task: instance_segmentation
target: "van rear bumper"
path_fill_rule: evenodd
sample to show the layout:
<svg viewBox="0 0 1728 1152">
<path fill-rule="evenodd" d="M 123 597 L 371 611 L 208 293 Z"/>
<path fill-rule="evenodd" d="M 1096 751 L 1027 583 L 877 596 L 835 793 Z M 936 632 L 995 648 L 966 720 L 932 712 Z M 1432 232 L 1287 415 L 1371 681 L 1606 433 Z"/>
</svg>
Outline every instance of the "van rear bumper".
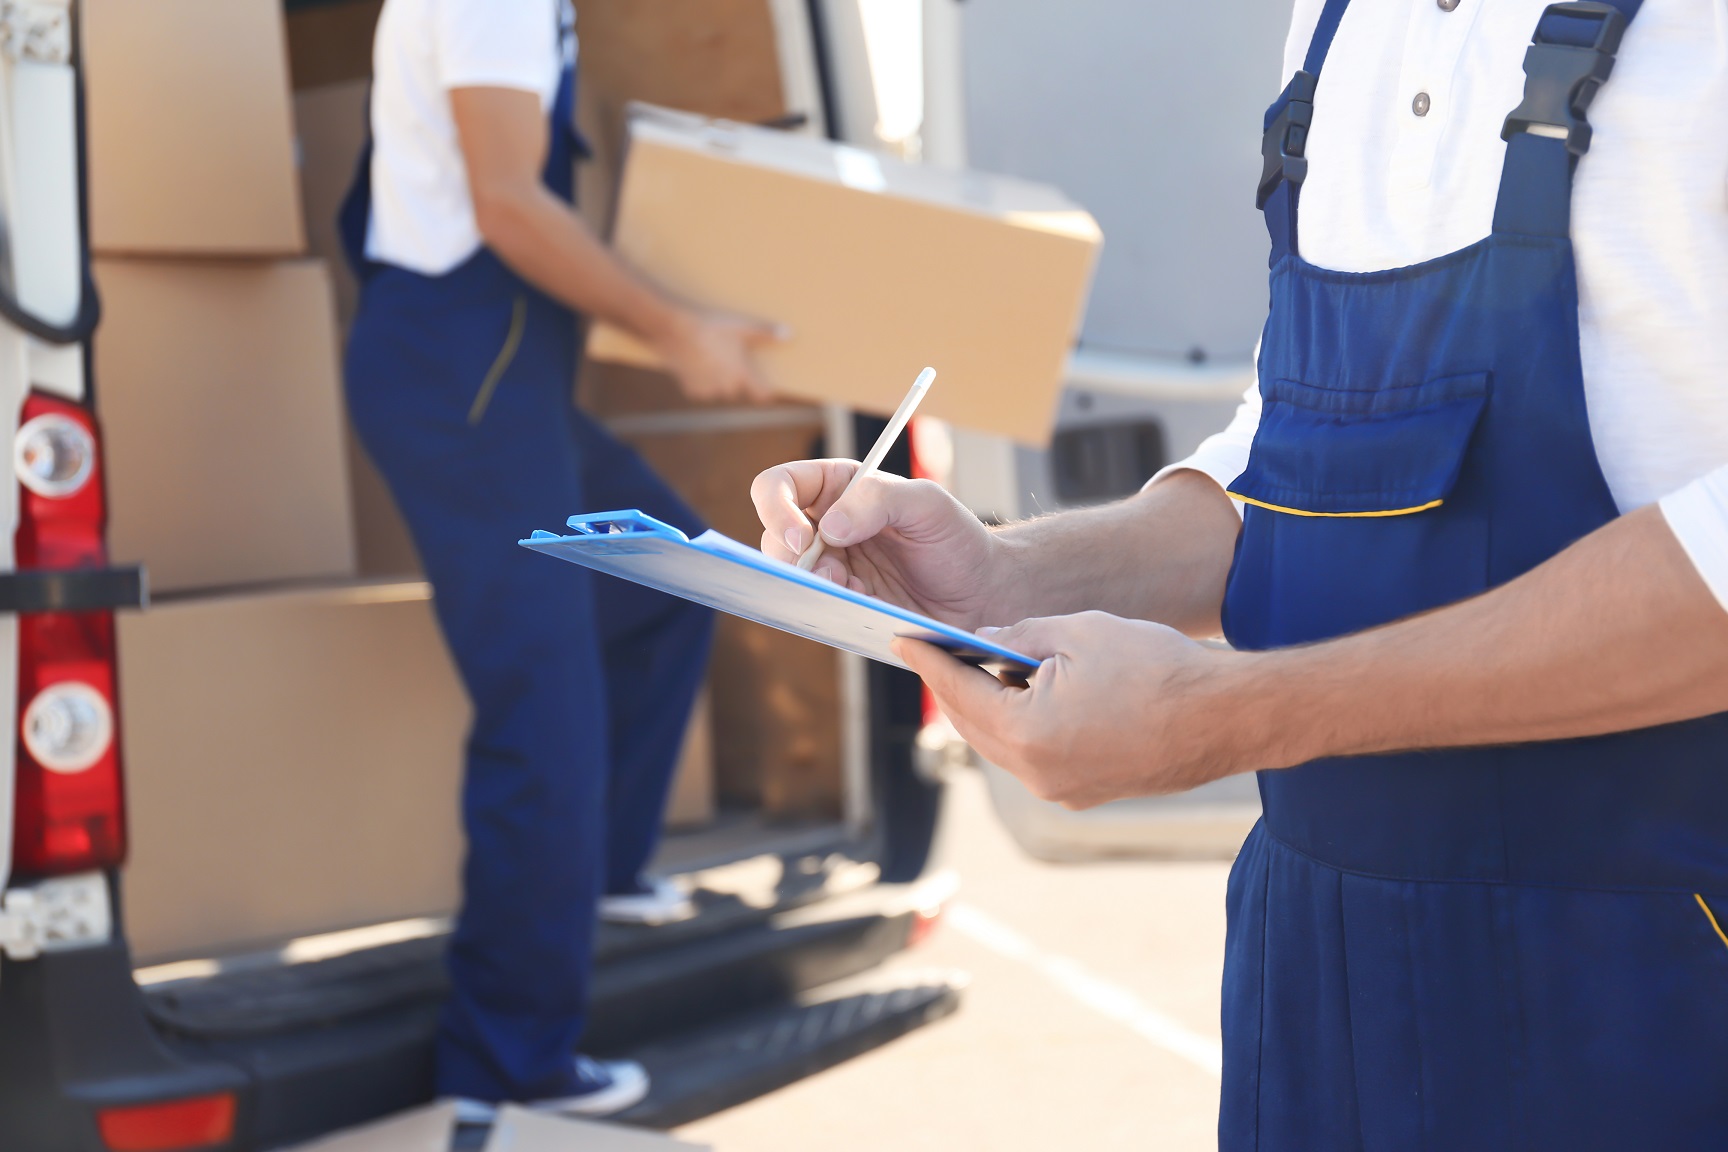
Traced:
<svg viewBox="0 0 1728 1152">
<path fill-rule="evenodd" d="M 432 1045 L 442 991 L 440 947 L 434 939 L 390 955 L 356 956 L 209 981 L 173 1005 L 135 984 L 123 942 L 0 966 L 0 1148 L 34 1152 L 104 1152 L 95 1119 L 98 1109 L 233 1091 L 238 1101 L 236 1136 L 222 1152 L 251 1152 L 285 1145 L 427 1101 L 432 1094 Z M 920 914 L 944 900 L 953 879 L 941 873 L 911 885 L 884 885 L 682 945 L 600 961 L 585 1049 L 610 1054 L 654 1048 L 796 1001 L 801 993 L 866 971 L 906 947 Z M 384 968 L 398 995 L 375 1008 L 354 994 L 353 980 L 378 980 Z M 918 1021 L 949 1011 L 952 997 L 935 996 L 916 1010 Z M 663 1098 L 663 1115 L 687 1117 L 693 1104 Z M 880 1043 L 906 1029 L 873 1032 Z M 294 1014 L 259 1008 L 299 1004 Z M 323 1013 L 318 1004 L 347 1006 Z"/>
</svg>

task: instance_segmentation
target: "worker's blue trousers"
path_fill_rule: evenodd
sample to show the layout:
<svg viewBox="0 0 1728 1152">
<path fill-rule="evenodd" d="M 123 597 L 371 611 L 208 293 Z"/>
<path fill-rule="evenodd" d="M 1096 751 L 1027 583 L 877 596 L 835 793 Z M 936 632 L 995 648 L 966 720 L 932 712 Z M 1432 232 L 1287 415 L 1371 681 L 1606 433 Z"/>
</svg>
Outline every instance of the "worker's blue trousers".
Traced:
<svg viewBox="0 0 1728 1152">
<path fill-rule="evenodd" d="M 581 512 L 636 507 L 693 533 L 702 525 L 630 449 L 612 439 L 571 404 L 576 351 L 574 318 L 482 250 L 452 272 L 432 278 L 392 267 L 371 266 L 347 356 L 347 386 L 352 420 L 403 511 L 433 587 L 438 617 L 475 708 L 462 806 L 469 847 L 463 876 L 464 902 L 449 954 L 452 988 L 437 1051 L 439 1093 L 485 1099 L 557 1097 L 575 1090 L 570 1058 L 582 1031 L 589 986 L 596 900 L 603 891 L 630 891 L 655 844 L 669 779 L 692 700 L 704 673 L 712 625 L 707 609 L 522 550 L 515 541 Z"/>
<path fill-rule="evenodd" d="M 1220 1144 L 1224 1152 L 1710 1152 L 1728 1147 L 1728 716 L 1585 739 L 1329 759 L 1259 776 L 1265 812 L 1232 871 L 1223 1003 L 1224 1050 Z M 1274 243 L 1270 310 L 1258 363 L 1263 410 L 1247 468 L 1230 489 L 1249 505 L 1223 608 L 1227 635 L 1241 649 L 1311 644 L 1438 608 L 1513 581 L 1619 515 L 1594 451 L 1581 367 L 1578 287 L 1570 234 L 1571 173 L 1576 156 L 1563 137 L 1511 130 L 1492 233 L 1468 248 L 1410 267 L 1354 274 L 1318 268 L 1300 256 L 1295 164 L 1265 206 Z M 1638 0 L 1549 8 L 1528 63 L 1539 113 L 1563 120 L 1573 90 L 1554 76 L 1606 75 L 1614 25 Z M 1305 71 L 1318 75 L 1345 0 L 1329 0 Z M 1301 151 L 1300 131 L 1270 143 Z M 1314 122 L 1327 108 L 1322 78 Z"/>
</svg>

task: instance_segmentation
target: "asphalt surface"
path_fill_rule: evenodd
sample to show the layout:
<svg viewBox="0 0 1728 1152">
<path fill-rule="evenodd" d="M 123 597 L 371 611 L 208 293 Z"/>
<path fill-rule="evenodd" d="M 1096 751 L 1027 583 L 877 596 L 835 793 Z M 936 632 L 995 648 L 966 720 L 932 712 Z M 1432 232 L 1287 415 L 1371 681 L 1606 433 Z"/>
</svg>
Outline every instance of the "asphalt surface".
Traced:
<svg viewBox="0 0 1728 1152">
<path fill-rule="evenodd" d="M 959 1014 L 828 1072 L 678 1131 L 679 1136 L 724 1152 L 861 1152 L 882 1150 L 1050 1150 L 1193 1152 L 1216 1147 L 1219 980 L 1223 951 L 1226 862 L 1047 865 L 1022 855 L 995 819 L 980 776 L 968 771 L 953 782 L 946 820 L 945 859 L 963 876 L 959 898 L 932 940 L 895 961 L 900 968 L 966 971 L 972 977 Z"/>
</svg>

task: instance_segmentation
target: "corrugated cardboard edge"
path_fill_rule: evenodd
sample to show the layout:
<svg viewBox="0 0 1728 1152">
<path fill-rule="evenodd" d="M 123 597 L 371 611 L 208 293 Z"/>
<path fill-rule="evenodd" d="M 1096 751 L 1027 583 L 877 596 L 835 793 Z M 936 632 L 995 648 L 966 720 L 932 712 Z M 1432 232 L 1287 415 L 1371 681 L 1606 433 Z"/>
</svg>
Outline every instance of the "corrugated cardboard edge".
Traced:
<svg viewBox="0 0 1728 1152">
<path fill-rule="evenodd" d="M 485 1152 L 680 1152 L 712 1152 L 710 1146 L 691 1144 L 660 1133 L 591 1121 L 540 1114 L 512 1105 L 505 1105 L 501 1110 L 485 1147 Z"/>
<path fill-rule="evenodd" d="M 454 1102 L 441 1102 L 342 1132 L 285 1150 L 285 1152 L 448 1152 L 456 1121 Z"/>
</svg>

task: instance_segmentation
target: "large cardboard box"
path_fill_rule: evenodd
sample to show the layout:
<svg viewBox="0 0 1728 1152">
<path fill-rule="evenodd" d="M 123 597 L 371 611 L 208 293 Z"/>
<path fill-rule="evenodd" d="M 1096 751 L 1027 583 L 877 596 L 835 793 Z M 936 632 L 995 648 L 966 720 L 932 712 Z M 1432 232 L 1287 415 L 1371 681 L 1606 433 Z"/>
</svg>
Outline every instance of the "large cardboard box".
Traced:
<svg viewBox="0 0 1728 1152">
<path fill-rule="evenodd" d="M 470 709 L 434 621 L 428 586 L 410 582 L 187 599 L 119 616 L 120 691 L 131 843 L 125 917 L 135 956 L 144 962 L 213 954 L 300 935 L 449 911 L 455 906 L 462 845 L 458 817 L 462 756 Z"/>
<path fill-rule="evenodd" d="M 633 118 L 614 234 L 615 247 L 634 265 L 675 293 L 703 304 L 790 325 L 793 339 L 761 356 L 765 374 L 781 393 L 887 414 L 894 410 L 921 367 L 932 365 L 941 373 L 922 411 L 959 425 L 1041 445 L 1048 440 L 1069 350 L 1078 330 L 1102 237 L 1092 217 L 1053 188 L 1003 177 L 922 167 L 854 148 L 763 129 L 643 107 Z M 652 354 L 618 330 L 597 324 L 588 343 L 589 356 L 626 363 L 652 364 Z"/>
<path fill-rule="evenodd" d="M 90 230 L 93 250 L 100 254 L 281 256 L 300 253 L 304 245 L 297 191 L 292 121 L 280 0 L 87 0 L 81 5 L 87 108 Z"/>
<path fill-rule="evenodd" d="M 95 382 L 105 434 L 112 552 L 119 562 L 143 561 L 159 591 L 221 587 L 313 577 L 347 577 L 354 571 L 354 548 L 329 278 L 318 261 L 218 262 L 99 260 L 95 270 L 106 313 L 95 340 Z"/>
<path fill-rule="evenodd" d="M 430 586 L 417 582 L 380 582 L 173 600 L 118 617 L 123 750 L 126 761 L 131 852 L 127 875 L 126 925 L 136 958 L 143 964 L 217 954 L 303 935 L 455 911 L 464 846 L 459 807 L 470 706 L 433 615 Z M 714 817 L 712 745 L 705 697 L 687 731 L 667 820 L 672 827 L 700 827 Z"/>
</svg>

